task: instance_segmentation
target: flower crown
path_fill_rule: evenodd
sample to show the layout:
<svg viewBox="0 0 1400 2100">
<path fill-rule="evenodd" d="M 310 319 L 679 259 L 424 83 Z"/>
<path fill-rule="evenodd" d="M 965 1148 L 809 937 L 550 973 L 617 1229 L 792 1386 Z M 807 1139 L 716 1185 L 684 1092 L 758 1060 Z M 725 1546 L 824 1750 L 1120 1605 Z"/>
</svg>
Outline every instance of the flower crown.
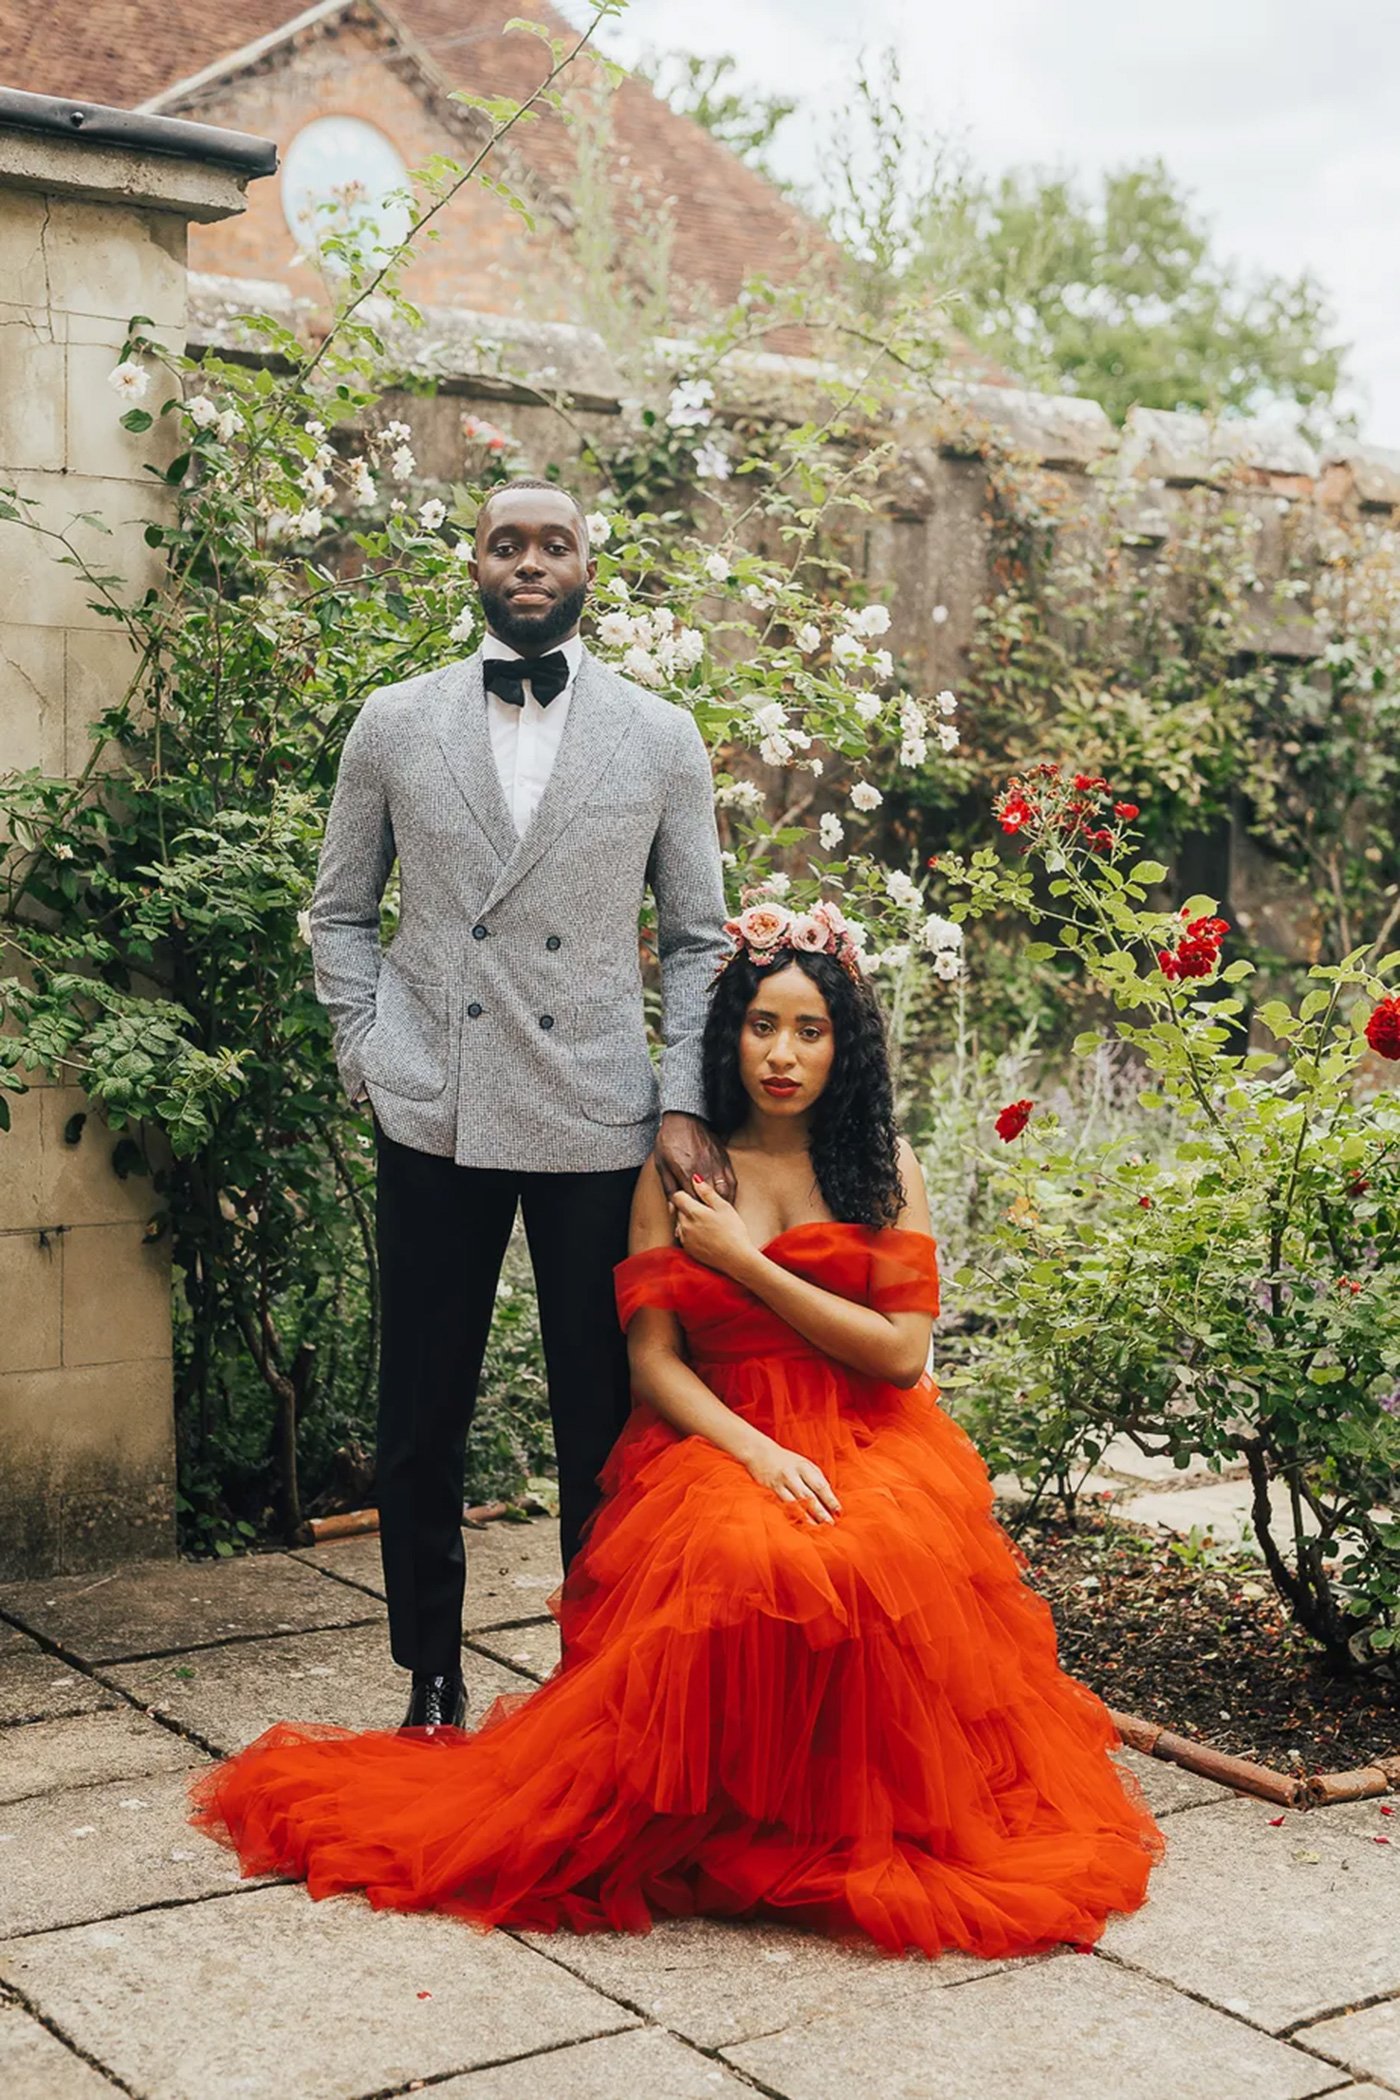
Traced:
<svg viewBox="0 0 1400 2100">
<path fill-rule="evenodd" d="M 764 900 L 750 904 L 736 917 L 725 922 L 724 931 L 735 941 L 735 949 L 721 961 L 720 972 L 744 955 L 757 969 L 775 964 L 785 952 L 823 953 L 832 956 L 857 983 L 863 982 L 856 931 L 836 904 L 822 899 L 807 912 L 794 912 L 779 903 Z"/>
</svg>

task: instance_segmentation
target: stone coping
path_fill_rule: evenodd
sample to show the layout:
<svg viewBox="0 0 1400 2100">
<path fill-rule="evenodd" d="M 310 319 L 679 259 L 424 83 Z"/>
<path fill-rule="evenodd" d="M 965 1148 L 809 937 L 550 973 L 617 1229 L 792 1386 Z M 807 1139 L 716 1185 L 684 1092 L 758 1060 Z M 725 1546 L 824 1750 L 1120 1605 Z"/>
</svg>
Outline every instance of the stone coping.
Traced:
<svg viewBox="0 0 1400 2100">
<path fill-rule="evenodd" d="M 276 171 L 277 151 L 272 141 L 204 125 L 0 87 L 0 184 L 129 208 L 159 210 L 206 223 L 236 215 L 244 209 L 247 182 Z"/>
</svg>

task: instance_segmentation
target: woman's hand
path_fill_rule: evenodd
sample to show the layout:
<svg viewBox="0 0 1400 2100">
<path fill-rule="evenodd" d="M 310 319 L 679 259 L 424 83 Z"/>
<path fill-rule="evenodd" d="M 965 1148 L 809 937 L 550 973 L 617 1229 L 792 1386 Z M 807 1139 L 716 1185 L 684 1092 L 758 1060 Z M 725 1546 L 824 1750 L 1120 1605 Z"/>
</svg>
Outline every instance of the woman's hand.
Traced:
<svg viewBox="0 0 1400 2100">
<path fill-rule="evenodd" d="M 708 1181 L 698 1174 L 692 1177 L 690 1192 L 679 1188 L 671 1199 L 675 1222 L 675 1238 L 681 1248 L 703 1264 L 738 1281 L 746 1264 L 751 1263 L 757 1251 L 750 1232 L 737 1211 Z"/>
<path fill-rule="evenodd" d="M 743 1461 L 754 1480 L 777 1494 L 780 1500 L 797 1506 L 809 1523 L 830 1525 L 841 1512 L 839 1500 L 820 1468 L 813 1462 L 765 1437 L 754 1453 Z"/>
</svg>

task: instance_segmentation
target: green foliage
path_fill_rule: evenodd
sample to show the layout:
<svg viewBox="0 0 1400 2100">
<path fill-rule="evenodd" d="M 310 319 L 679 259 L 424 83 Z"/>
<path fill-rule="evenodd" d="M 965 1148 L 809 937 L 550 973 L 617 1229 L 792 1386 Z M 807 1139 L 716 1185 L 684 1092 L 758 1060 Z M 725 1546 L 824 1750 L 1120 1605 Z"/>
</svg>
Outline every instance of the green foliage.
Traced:
<svg viewBox="0 0 1400 2100">
<path fill-rule="evenodd" d="M 1162 161 L 1152 160 L 1102 174 L 1099 194 L 1086 193 L 1068 176 L 1021 168 L 993 180 L 960 172 L 937 180 L 917 205 L 917 241 L 910 272 L 957 294 L 959 321 L 974 344 L 1036 388 L 1094 399 L 1120 424 L 1132 406 L 1179 410 L 1255 412 L 1278 400 L 1306 409 L 1331 403 L 1343 378 L 1343 349 L 1331 338 L 1332 314 L 1322 289 L 1306 271 L 1294 280 L 1263 274 L 1250 278 L 1212 251 L 1210 232 Z"/>
<path fill-rule="evenodd" d="M 644 59 L 634 70 L 673 108 L 701 125 L 729 149 L 773 180 L 768 152 L 778 131 L 799 106 L 796 100 L 782 95 L 766 95 L 747 88 L 739 81 L 736 61 L 730 53 L 710 56 L 673 52 Z"/>
<path fill-rule="evenodd" d="M 1027 776 L 1018 793 L 1030 817 L 1003 803 L 1026 857 L 1009 866 L 992 846 L 941 866 L 966 918 L 1008 908 L 1025 914 L 1093 985 L 1115 1037 L 1144 1068 L 1139 1103 L 1159 1132 L 1068 1142 L 1055 1114 L 1042 1108 L 987 1166 L 996 1208 L 963 1277 L 985 1324 L 964 1373 L 999 1420 L 1001 1449 L 1025 1467 L 1063 1475 L 1092 1461 L 1114 1434 L 1130 1433 L 1157 1451 L 1248 1464 L 1257 1536 L 1273 1581 L 1297 1618 L 1341 1669 L 1387 1668 L 1400 1641 L 1400 1528 L 1380 1514 L 1400 1472 L 1400 1097 L 1357 1090 L 1363 1024 L 1400 963 L 1400 953 L 1371 962 L 1365 949 L 1308 971 L 1309 991 L 1296 1006 L 1273 1000 L 1258 1011 L 1273 1046 L 1250 1048 L 1236 985 L 1251 967 L 1246 959 L 1194 979 L 1173 974 L 1185 923 L 1211 914 L 1214 900 L 1194 896 L 1174 912 L 1151 909 L 1148 893 L 1165 871 L 1139 863 L 1133 825 L 1108 819 L 1112 846 L 1096 851 L 1082 828 L 1099 795 L 1049 766 Z M 1076 1049 L 1093 1056 L 1100 1037 L 1089 1033 Z"/>
</svg>

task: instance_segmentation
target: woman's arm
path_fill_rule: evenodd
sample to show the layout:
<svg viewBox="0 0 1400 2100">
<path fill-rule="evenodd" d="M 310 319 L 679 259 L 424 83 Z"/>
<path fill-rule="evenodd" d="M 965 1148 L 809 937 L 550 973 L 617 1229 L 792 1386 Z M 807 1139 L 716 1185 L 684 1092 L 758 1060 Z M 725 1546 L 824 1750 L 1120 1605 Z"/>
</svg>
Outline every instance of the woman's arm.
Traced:
<svg viewBox="0 0 1400 2100">
<path fill-rule="evenodd" d="M 883 1313 L 849 1300 L 793 1274 L 758 1250 L 737 1212 L 705 1184 L 698 1184 L 696 1196 L 678 1194 L 674 1201 L 683 1218 L 686 1251 L 748 1288 L 784 1321 L 823 1352 L 860 1373 L 906 1389 L 917 1383 L 926 1366 L 932 1326 L 931 1315 L 920 1312 Z M 897 1224 L 903 1229 L 928 1235 L 930 1221 L 924 1182 L 911 1146 L 900 1139 L 899 1161 L 905 1201 Z"/>
<path fill-rule="evenodd" d="M 831 1522 L 841 1506 L 819 1467 L 756 1430 L 724 1404 L 697 1375 L 685 1359 L 683 1333 L 674 1313 L 646 1306 L 634 1314 L 626 1336 L 633 1394 L 647 1402 L 681 1435 L 700 1435 L 744 1465 L 760 1484 L 770 1487 L 782 1500 L 799 1504 L 813 1522 Z M 634 1254 L 672 1243 L 673 1217 L 658 1175 L 648 1166 L 640 1175 L 632 1209 L 628 1248 Z"/>
</svg>

